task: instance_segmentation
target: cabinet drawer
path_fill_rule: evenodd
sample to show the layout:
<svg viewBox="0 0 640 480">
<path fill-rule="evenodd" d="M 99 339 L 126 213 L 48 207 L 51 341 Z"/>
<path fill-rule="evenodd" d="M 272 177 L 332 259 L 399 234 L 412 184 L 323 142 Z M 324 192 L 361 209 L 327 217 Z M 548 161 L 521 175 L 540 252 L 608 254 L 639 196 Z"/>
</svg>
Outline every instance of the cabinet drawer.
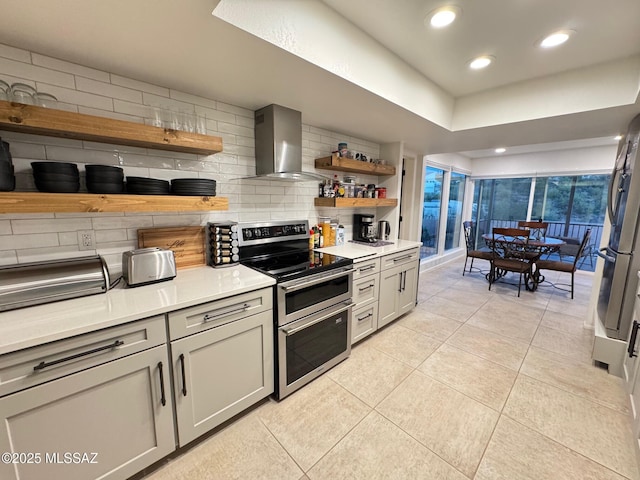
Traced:
<svg viewBox="0 0 640 480">
<path fill-rule="evenodd" d="M 164 316 L 160 315 L 114 327 L 58 341 L 0 356 L 0 397 L 10 393 L 40 384 L 141 351 L 166 343 L 166 336 Z"/>
<path fill-rule="evenodd" d="M 411 250 L 407 250 L 393 254 L 382 257 L 382 271 L 392 267 L 409 263 L 414 261 L 419 260 L 419 247 Z"/>
<path fill-rule="evenodd" d="M 377 300 L 379 289 L 379 275 L 376 274 L 363 277 L 353 282 L 352 300 L 356 305 L 355 309 L 368 302 Z"/>
<path fill-rule="evenodd" d="M 247 293 L 172 312 L 168 314 L 169 324 L 169 334 L 171 341 L 180 338 L 202 331 L 217 327 L 242 318 L 272 309 L 273 298 L 272 288 L 266 288 Z"/>
<path fill-rule="evenodd" d="M 353 276 L 354 280 L 364 276 L 370 275 L 376 273 L 380 272 L 380 259 L 376 258 L 377 259 L 368 260 L 354 264 L 354 271 Z"/>
<path fill-rule="evenodd" d="M 354 309 L 352 316 L 352 339 L 351 343 L 353 344 L 373 333 L 377 330 L 378 310 L 378 302 L 373 302 L 361 308 Z"/>
</svg>

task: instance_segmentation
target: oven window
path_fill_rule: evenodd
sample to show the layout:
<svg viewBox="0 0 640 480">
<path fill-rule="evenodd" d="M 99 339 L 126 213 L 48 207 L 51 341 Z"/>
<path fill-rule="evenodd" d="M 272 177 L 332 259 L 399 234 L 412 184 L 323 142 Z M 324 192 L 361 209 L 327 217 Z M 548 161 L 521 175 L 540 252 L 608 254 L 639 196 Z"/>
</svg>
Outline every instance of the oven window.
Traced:
<svg viewBox="0 0 640 480">
<path fill-rule="evenodd" d="M 317 284 L 298 290 L 286 294 L 285 302 L 287 315 L 320 303 L 340 295 L 348 293 L 349 289 L 349 282 L 350 276 L 346 275 L 332 280 Z"/>
<path fill-rule="evenodd" d="M 289 385 L 345 351 L 348 347 L 347 331 L 349 310 L 345 310 L 321 322 L 312 325 L 286 337 L 286 360 L 287 384 Z"/>
</svg>

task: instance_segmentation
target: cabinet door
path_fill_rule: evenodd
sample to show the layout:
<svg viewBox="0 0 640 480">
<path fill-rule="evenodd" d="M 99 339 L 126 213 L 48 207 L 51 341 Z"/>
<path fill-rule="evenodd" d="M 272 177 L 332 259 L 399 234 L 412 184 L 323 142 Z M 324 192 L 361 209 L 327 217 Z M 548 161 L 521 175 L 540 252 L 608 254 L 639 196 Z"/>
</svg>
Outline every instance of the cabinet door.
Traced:
<svg viewBox="0 0 640 480">
<path fill-rule="evenodd" d="M 274 387 L 273 342 L 273 320 L 272 311 L 268 311 L 216 327 L 210 330 L 171 342 L 179 444 L 182 446 L 237 414 L 273 392 Z"/>
<path fill-rule="evenodd" d="M 401 272 L 401 290 L 398 294 L 398 315 L 401 315 L 413 309 L 416 305 L 417 293 L 418 269 L 418 265 L 415 264 L 410 266 L 403 266 L 403 272 Z"/>
<path fill-rule="evenodd" d="M 167 349 L 165 345 L 154 348 L 0 398 L 0 411 L 4 420 L 0 435 L 0 452 L 31 453 L 39 454 L 32 464 L 0 464 L 0 478 L 38 480 L 63 479 L 67 480 L 108 479 L 125 479 L 165 456 L 175 449 L 175 442 Z M 165 401 L 162 405 L 163 390 Z"/>
<path fill-rule="evenodd" d="M 395 267 L 381 272 L 380 277 L 379 299 L 378 318 L 378 329 L 394 320 L 398 315 L 398 298 L 401 287 L 401 277 L 400 273 L 403 271 L 403 267 Z"/>
</svg>

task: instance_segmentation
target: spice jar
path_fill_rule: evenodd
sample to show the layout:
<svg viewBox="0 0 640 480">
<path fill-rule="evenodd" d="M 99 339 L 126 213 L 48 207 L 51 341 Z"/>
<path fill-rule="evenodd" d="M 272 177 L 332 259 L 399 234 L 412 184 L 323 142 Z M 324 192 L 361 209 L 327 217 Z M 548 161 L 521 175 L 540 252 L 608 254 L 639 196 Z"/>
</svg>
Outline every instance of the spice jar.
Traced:
<svg viewBox="0 0 640 480">
<path fill-rule="evenodd" d="M 376 188 L 377 198 L 386 198 L 386 187 L 378 187 Z"/>
</svg>

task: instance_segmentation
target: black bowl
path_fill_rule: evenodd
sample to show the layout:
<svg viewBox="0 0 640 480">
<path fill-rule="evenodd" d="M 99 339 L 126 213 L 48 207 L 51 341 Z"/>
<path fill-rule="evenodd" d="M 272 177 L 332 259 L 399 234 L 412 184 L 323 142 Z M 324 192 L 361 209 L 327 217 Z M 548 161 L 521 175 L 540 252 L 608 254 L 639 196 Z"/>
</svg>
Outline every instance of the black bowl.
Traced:
<svg viewBox="0 0 640 480">
<path fill-rule="evenodd" d="M 78 169 L 77 165 L 73 163 L 59 162 L 30 162 L 34 172 L 41 173 L 54 173 L 71 174 L 78 173 Z"/>
<path fill-rule="evenodd" d="M 125 189 L 124 182 L 116 183 L 95 183 L 87 182 L 87 189 L 90 193 L 101 194 L 116 194 L 123 193 Z"/>
<path fill-rule="evenodd" d="M 0 173 L 0 191 L 13 191 L 15 188 L 15 176 L 12 174 L 6 174 Z"/>
<path fill-rule="evenodd" d="M 115 174 L 116 173 L 123 173 L 123 169 L 121 167 L 106 165 L 90 165 L 85 165 L 85 169 L 88 173 L 90 172 L 111 173 Z"/>
<path fill-rule="evenodd" d="M 124 176 L 122 172 L 93 171 L 87 171 L 86 176 L 87 182 L 91 181 L 99 183 L 115 183 L 124 181 Z"/>
<path fill-rule="evenodd" d="M 78 193 L 80 185 L 79 182 L 62 182 L 36 181 L 36 186 L 38 190 L 42 192 L 55 193 Z"/>
<path fill-rule="evenodd" d="M 33 176 L 36 181 L 53 182 L 79 182 L 79 174 L 51 173 L 46 173 L 34 172 Z"/>
</svg>

